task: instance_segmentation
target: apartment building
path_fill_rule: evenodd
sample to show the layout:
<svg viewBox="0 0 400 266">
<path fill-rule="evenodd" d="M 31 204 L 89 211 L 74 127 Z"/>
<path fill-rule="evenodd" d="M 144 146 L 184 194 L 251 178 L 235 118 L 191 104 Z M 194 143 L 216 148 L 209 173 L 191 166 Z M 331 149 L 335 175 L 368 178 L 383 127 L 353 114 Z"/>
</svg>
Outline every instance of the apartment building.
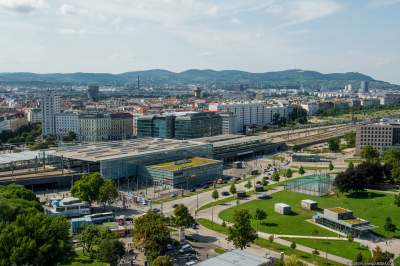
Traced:
<svg viewBox="0 0 400 266">
<path fill-rule="evenodd" d="M 40 108 L 30 108 L 25 110 L 25 115 L 28 122 L 33 123 L 37 123 L 42 122 L 42 112 Z"/>
<path fill-rule="evenodd" d="M 289 108 L 285 106 L 268 106 L 265 102 L 259 101 L 253 101 L 249 102 L 237 102 L 217 103 L 213 103 L 209 105 L 209 111 L 231 112 L 235 118 L 236 130 L 238 131 L 233 133 L 245 132 L 248 128 L 257 127 L 261 128 L 268 125 L 272 125 L 274 118 L 278 113 L 280 117 L 288 117 L 289 112 Z"/>
<path fill-rule="evenodd" d="M 367 146 L 371 146 L 377 150 L 382 153 L 384 149 L 393 146 L 400 146 L 400 119 L 382 119 L 379 123 L 362 125 L 358 125 L 356 131 L 356 153 L 360 154 L 363 147 Z"/>
<path fill-rule="evenodd" d="M 10 114 L 6 114 L 0 115 L 0 133 L 3 131 L 15 131 L 19 129 L 22 126 L 27 124 L 27 121 L 23 113 L 12 113 Z"/>
<path fill-rule="evenodd" d="M 61 113 L 55 114 L 55 119 L 56 137 L 61 138 L 68 135 L 70 131 L 71 132 L 74 132 L 78 137 L 80 134 L 80 126 L 79 115 L 78 113 L 70 112 L 65 112 Z"/>
<path fill-rule="evenodd" d="M 105 141 L 110 139 L 111 127 L 111 118 L 109 114 L 101 113 L 88 113 L 79 115 L 80 129 L 80 133 L 79 137 L 81 141 L 95 142 L 98 141 Z"/>
<path fill-rule="evenodd" d="M 56 135 L 55 118 L 55 114 L 60 113 L 61 109 L 61 101 L 59 96 L 53 91 L 47 91 L 42 94 L 41 102 L 42 118 L 42 135 L 45 136 L 50 135 L 48 134 Z"/>
<path fill-rule="evenodd" d="M 124 139 L 131 138 L 133 134 L 133 117 L 131 114 L 127 113 L 112 113 L 111 115 L 110 113 L 111 122 L 111 126 L 110 139 L 115 140 L 119 140 Z"/>
</svg>

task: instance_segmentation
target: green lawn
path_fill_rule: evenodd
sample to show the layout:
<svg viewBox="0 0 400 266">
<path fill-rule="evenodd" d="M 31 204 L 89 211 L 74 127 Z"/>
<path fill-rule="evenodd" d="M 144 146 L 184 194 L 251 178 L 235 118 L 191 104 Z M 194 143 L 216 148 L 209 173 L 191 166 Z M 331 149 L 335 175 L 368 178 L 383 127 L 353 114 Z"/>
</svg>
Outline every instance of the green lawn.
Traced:
<svg viewBox="0 0 400 266">
<path fill-rule="evenodd" d="M 312 254 L 310 254 L 297 250 L 291 248 L 262 238 L 258 238 L 255 240 L 255 244 L 261 247 L 269 249 L 278 252 L 284 252 L 285 255 L 296 255 L 301 259 L 305 261 L 309 262 L 315 265 L 336 266 L 343 265 Z M 207 228 L 220 233 L 224 234 L 228 234 L 228 228 L 218 224 L 214 223 L 209 220 L 200 218 L 201 219 L 197 219 L 198 223 Z"/>
<path fill-rule="evenodd" d="M 210 202 L 198 208 L 198 212 L 199 211 L 206 209 L 223 204 L 236 200 L 236 196 L 230 196 L 228 197 L 222 198 L 222 199 Z M 287 181 L 281 181 L 276 183 L 268 185 L 264 187 L 265 191 L 272 190 L 277 187 L 281 186 L 287 183 Z M 253 190 L 247 192 L 247 196 L 250 196 L 255 194 L 255 191 Z M 293 178 L 291 180 L 302 177 L 300 175 L 299 177 Z"/>
<path fill-rule="evenodd" d="M 321 253 L 327 252 L 331 254 L 339 256 L 353 260 L 360 251 L 364 258 L 370 258 L 371 254 L 367 247 L 360 247 L 360 244 L 355 242 L 350 242 L 346 240 L 320 240 L 316 239 L 296 238 L 283 238 L 292 242 L 316 249 Z"/>
<path fill-rule="evenodd" d="M 220 217 L 224 220 L 231 221 L 234 211 L 238 209 L 249 209 L 252 215 L 257 208 L 263 209 L 268 215 L 265 221 L 261 221 L 258 228 L 259 231 L 277 234 L 300 235 L 329 236 L 337 236 L 337 234 L 306 221 L 311 218 L 313 213 L 311 211 L 300 209 L 300 200 L 295 196 L 299 196 L 297 194 L 284 191 L 272 194 L 272 199 L 266 200 L 255 200 L 227 209 L 220 213 Z M 282 215 L 274 212 L 274 204 L 279 202 L 290 204 L 292 207 L 293 214 L 289 215 Z M 253 219 L 252 222 L 253 227 L 257 228 L 258 221 Z"/>
<path fill-rule="evenodd" d="M 320 208 L 337 207 L 344 207 L 352 210 L 357 217 L 368 220 L 374 225 L 378 226 L 375 230 L 376 233 L 386 237 L 400 237 L 400 208 L 394 205 L 394 195 L 375 192 L 366 192 L 354 193 L 346 195 L 320 197 L 307 195 L 293 192 L 283 191 L 282 192 L 274 193 L 271 200 L 256 200 L 230 208 L 220 213 L 220 217 L 225 220 L 230 221 L 234 210 L 240 208 L 249 209 L 253 215 L 256 208 L 264 209 L 268 215 L 264 225 L 260 225 L 259 230 L 266 232 L 277 234 L 319 235 L 328 236 L 336 235 L 331 232 L 309 223 L 305 220 L 311 219 L 313 212 L 301 208 L 300 203 L 302 199 L 311 199 L 317 201 Z M 273 207 L 276 202 L 282 202 L 291 205 L 294 215 L 281 215 L 274 212 Z M 386 217 L 391 217 L 393 222 L 399 229 L 394 233 L 384 231 L 384 225 Z M 251 224 L 256 225 L 256 221 L 254 219 Z M 318 233 L 313 231 L 317 229 Z"/>
<path fill-rule="evenodd" d="M 397 257 L 394 261 L 394 266 L 400 266 L 400 257 Z"/>
</svg>

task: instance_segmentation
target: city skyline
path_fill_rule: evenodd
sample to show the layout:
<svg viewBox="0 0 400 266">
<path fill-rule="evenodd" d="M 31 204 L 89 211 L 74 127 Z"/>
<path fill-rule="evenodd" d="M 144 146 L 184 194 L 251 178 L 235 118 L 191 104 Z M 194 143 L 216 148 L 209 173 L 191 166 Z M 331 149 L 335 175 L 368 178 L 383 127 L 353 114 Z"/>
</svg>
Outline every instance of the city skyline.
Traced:
<svg viewBox="0 0 400 266">
<path fill-rule="evenodd" d="M 400 61 L 398 46 L 400 36 L 398 12 L 400 8 L 400 1 L 394 0 L 347 1 L 339 0 L 259 1 L 209 1 L 179 0 L 94 1 L 0 0 L 0 28 L 3 34 L 0 46 L 0 72 L 14 72 L 25 71 L 41 73 L 68 72 L 98 72 L 119 73 L 129 71 L 160 68 L 178 72 L 188 69 L 235 69 L 253 72 L 265 72 L 299 68 L 319 71 L 324 73 L 345 72 L 361 72 L 377 79 L 399 84 L 400 80 L 396 67 Z"/>
</svg>

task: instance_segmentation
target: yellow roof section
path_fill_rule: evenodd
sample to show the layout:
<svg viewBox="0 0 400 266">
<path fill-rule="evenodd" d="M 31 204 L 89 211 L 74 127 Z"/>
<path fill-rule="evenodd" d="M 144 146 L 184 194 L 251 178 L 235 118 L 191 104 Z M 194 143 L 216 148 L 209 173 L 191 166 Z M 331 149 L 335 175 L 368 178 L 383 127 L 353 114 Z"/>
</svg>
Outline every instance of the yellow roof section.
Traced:
<svg viewBox="0 0 400 266">
<path fill-rule="evenodd" d="M 206 158 L 198 157 L 194 157 L 189 159 L 176 161 L 168 162 L 152 165 L 149 167 L 170 171 L 176 171 L 182 169 L 190 168 L 195 167 L 211 164 L 219 163 L 221 161 Z"/>
<path fill-rule="evenodd" d="M 329 210 L 336 213 L 345 213 L 350 212 L 350 210 L 340 207 L 335 207 L 333 208 L 328 208 L 328 210 Z"/>
</svg>

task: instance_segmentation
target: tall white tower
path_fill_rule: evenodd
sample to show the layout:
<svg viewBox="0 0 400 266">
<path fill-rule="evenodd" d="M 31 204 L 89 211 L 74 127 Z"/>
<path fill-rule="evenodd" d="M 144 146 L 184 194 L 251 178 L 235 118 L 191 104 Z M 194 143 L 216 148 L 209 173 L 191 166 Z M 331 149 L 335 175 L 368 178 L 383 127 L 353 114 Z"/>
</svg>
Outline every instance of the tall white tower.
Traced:
<svg viewBox="0 0 400 266">
<path fill-rule="evenodd" d="M 56 134 L 55 125 L 55 114 L 60 113 L 61 109 L 61 103 L 59 95 L 58 95 L 53 91 L 48 90 L 50 91 L 43 92 L 41 101 L 42 119 L 42 136 L 46 136 L 50 134 L 54 135 Z"/>
</svg>

